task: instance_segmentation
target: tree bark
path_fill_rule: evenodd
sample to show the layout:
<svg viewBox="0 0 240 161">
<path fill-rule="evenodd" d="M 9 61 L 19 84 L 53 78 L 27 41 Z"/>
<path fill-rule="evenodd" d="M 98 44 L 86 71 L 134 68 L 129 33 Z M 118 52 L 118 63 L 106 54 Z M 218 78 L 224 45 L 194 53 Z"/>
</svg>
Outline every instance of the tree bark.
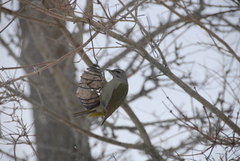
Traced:
<svg viewBox="0 0 240 161">
<path fill-rule="evenodd" d="M 75 94 L 77 86 L 75 75 L 76 70 L 73 61 L 73 57 L 70 57 L 65 61 L 34 76 L 28 78 L 30 83 L 30 98 L 42 103 L 47 108 L 61 116 L 74 122 L 82 127 L 89 128 L 89 123 L 83 118 L 71 118 L 70 113 L 80 104 Z M 77 132 L 76 131 L 61 123 L 47 114 L 39 110 L 33 110 L 37 151 L 39 160 L 48 161 L 58 160 L 59 161 L 75 160 L 82 161 L 80 160 L 89 161 L 93 160 L 90 153 L 90 149 L 87 136 Z M 55 60 L 68 52 L 67 41 L 64 45 L 58 42 L 64 42 L 65 38 L 58 27 L 40 24 L 26 20 L 20 19 L 20 23 L 22 44 L 22 51 L 20 57 L 21 62 L 18 62 L 22 65 L 28 65 Z M 66 23 L 57 21 L 42 13 L 41 13 L 34 9 L 25 8 L 21 13 L 39 19 L 53 21 L 64 24 Z M 42 7 L 45 7 L 49 9 L 54 6 L 49 1 L 45 1 Z M 34 69 L 29 69 L 25 72 L 32 72 Z M 24 7 L 21 4 L 20 8 Z M 82 119 L 80 121 L 76 119 Z"/>
</svg>

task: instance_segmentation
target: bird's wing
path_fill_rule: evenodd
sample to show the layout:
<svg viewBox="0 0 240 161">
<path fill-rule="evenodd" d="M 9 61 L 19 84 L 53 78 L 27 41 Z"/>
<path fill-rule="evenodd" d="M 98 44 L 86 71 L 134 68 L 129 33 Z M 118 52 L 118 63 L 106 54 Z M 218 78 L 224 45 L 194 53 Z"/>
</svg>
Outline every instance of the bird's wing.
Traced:
<svg viewBox="0 0 240 161">
<path fill-rule="evenodd" d="M 103 88 L 100 100 L 100 107 L 104 108 L 106 111 L 107 105 L 108 107 L 109 102 L 111 99 L 114 89 L 118 87 L 121 82 L 117 81 L 112 81 L 112 79 L 109 83 L 108 82 L 104 88 Z"/>
<path fill-rule="evenodd" d="M 105 117 L 102 123 L 103 124 L 110 115 L 123 103 L 125 99 L 128 92 L 128 85 L 123 83 L 120 83 L 114 91 L 110 97 L 110 98 L 106 107 L 107 108 L 106 112 Z M 122 93 L 119 93 L 119 91 L 122 91 Z"/>
</svg>

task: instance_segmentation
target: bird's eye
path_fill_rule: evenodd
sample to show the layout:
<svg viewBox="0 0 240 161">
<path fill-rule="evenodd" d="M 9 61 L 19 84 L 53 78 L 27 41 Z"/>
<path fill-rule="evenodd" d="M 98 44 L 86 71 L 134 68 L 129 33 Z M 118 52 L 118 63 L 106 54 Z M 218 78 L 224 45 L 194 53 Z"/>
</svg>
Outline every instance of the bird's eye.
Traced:
<svg viewBox="0 0 240 161">
<path fill-rule="evenodd" d="M 119 74 L 120 73 L 122 73 L 118 70 L 114 71 Z"/>
</svg>

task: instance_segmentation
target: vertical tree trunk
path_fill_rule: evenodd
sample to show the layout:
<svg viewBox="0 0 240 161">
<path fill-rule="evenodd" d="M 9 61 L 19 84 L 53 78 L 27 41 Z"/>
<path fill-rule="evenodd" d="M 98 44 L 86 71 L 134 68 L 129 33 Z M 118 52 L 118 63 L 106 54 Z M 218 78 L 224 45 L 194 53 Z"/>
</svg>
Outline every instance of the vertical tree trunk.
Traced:
<svg viewBox="0 0 240 161">
<path fill-rule="evenodd" d="M 33 114 L 35 121 L 34 123 L 35 127 L 37 151 L 39 160 L 46 161 L 60 161 L 75 160 L 82 161 L 80 160 L 88 161 L 92 160 L 87 136 L 81 134 L 73 130 L 40 110 L 33 110 Z M 75 95 L 77 84 L 75 81 L 75 68 L 73 62 L 73 57 L 72 57 L 59 64 L 34 76 L 28 78 L 30 83 L 31 98 L 41 103 L 46 107 L 61 116 L 67 119 L 72 119 L 69 114 L 74 109 L 70 109 L 80 105 Z M 63 44 L 59 42 L 64 42 L 65 38 L 58 27 L 51 26 L 26 20 L 20 19 L 20 23 L 22 43 L 22 50 L 20 58 L 21 61 L 21 65 L 27 65 L 55 60 L 68 52 L 67 43 Z M 28 16 L 30 15 L 35 18 L 47 21 L 58 22 L 56 21 L 45 14 L 41 13 L 34 9 L 26 7 L 21 13 Z M 87 122 L 81 118 L 81 121 L 77 121 L 79 126 L 88 128 L 89 127 Z M 44 1 L 44 7 L 49 9 L 52 4 L 48 1 Z M 26 72 L 32 72 L 34 69 L 30 69 Z M 73 148 L 76 145 L 77 150 Z M 59 22 L 63 24 L 65 22 Z"/>
</svg>

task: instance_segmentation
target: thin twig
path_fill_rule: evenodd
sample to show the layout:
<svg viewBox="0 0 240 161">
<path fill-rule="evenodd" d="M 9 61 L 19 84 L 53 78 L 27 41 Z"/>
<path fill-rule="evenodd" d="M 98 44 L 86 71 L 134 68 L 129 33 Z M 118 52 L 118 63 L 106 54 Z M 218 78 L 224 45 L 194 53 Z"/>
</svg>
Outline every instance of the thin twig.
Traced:
<svg viewBox="0 0 240 161">
<path fill-rule="evenodd" d="M 92 39 L 92 38 L 89 38 L 86 42 L 77 48 L 70 52 L 64 55 L 58 59 L 48 64 L 41 68 L 36 70 L 33 72 L 19 77 L 14 79 L 8 80 L 7 82 L 3 83 L 2 82 L 2 86 L 6 85 L 7 84 L 12 83 L 18 80 L 31 76 L 35 75 L 39 73 L 40 73 L 46 69 L 47 69 L 61 62 L 70 56 L 76 53 L 80 50 L 84 48 Z M 95 32 L 92 36 L 93 38 L 96 37 L 98 34 L 98 32 Z"/>
</svg>

